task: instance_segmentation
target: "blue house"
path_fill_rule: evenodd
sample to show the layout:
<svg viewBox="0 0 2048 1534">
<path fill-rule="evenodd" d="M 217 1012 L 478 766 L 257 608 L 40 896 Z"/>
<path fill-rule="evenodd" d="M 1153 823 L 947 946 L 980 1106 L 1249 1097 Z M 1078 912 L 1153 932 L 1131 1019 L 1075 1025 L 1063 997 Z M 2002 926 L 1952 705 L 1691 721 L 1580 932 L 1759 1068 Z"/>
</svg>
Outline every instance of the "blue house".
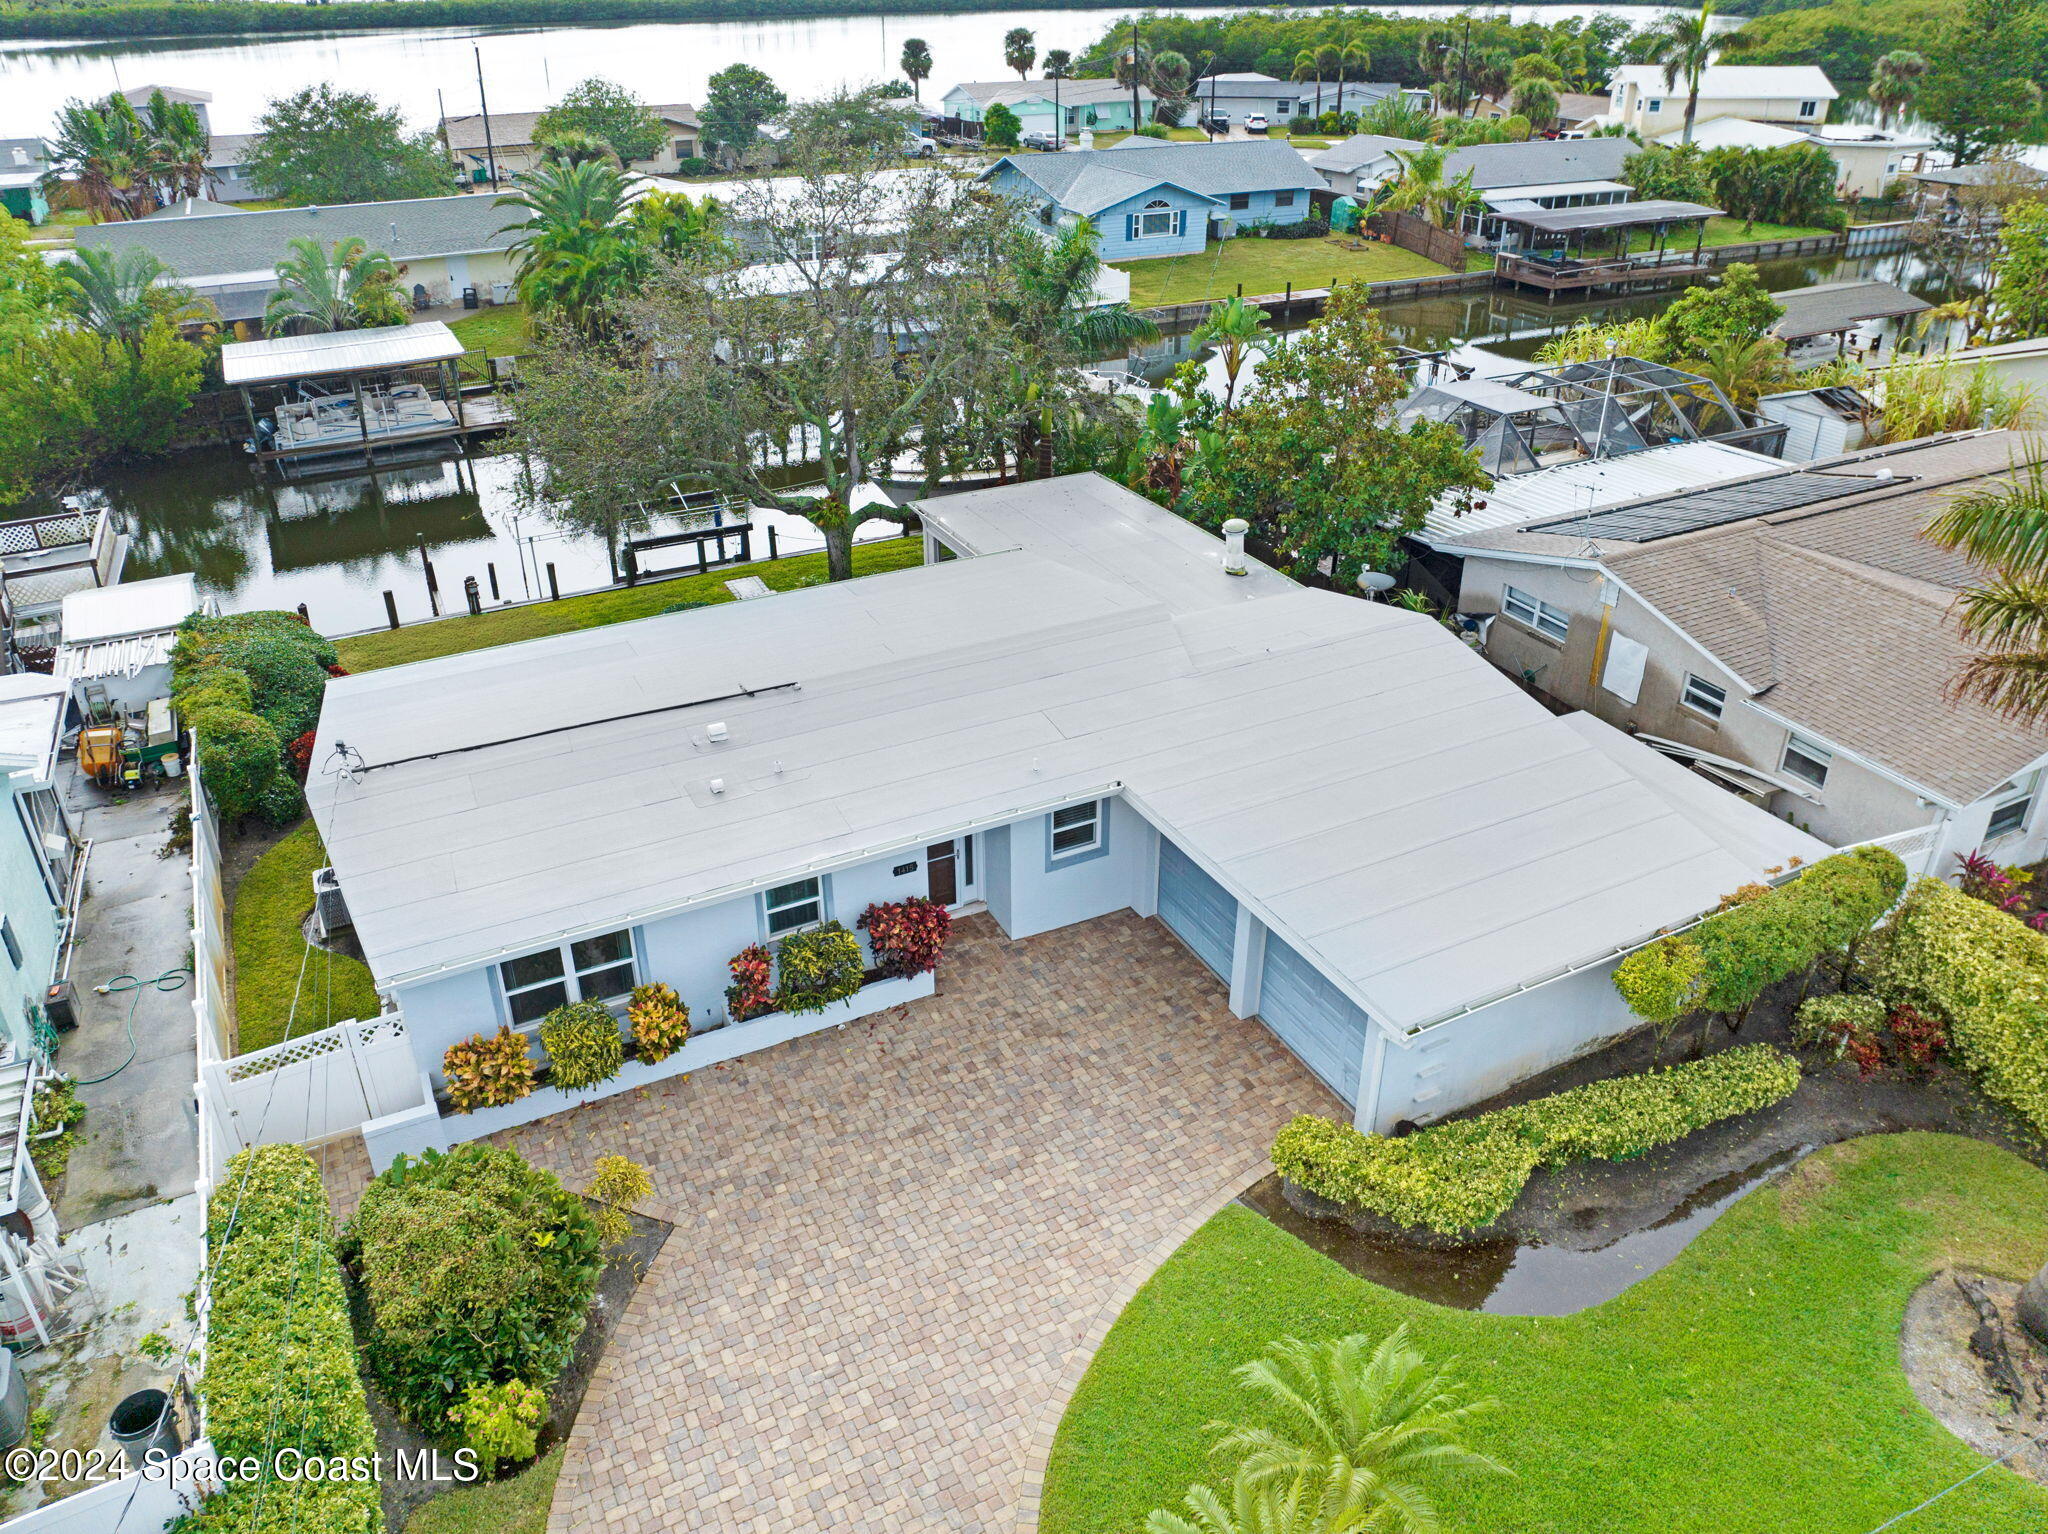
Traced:
<svg viewBox="0 0 2048 1534">
<path fill-rule="evenodd" d="M 1297 223 L 1311 214 L 1311 194 L 1323 189 L 1322 180 L 1294 148 L 1279 141 L 1191 143 L 1132 137 L 1112 149 L 1004 157 L 982 174 L 985 185 L 1032 205 L 1047 224 L 1070 224 L 1086 217 L 1099 231 L 1102 258 L 1112 261 L 1174 256 L 1201 252 L 1211 238 L 1228 238 L 1248 226 Z"/>
<path fill-rule="evenodd" d="M 69 683 L 47 675 L 24 673 L 0 677 L 0 796 L 9 802 L 0 805 L 0 1061 L 11 1063 L 38 1051 L 33 1025 L 55 976 L 72 872 L 73 838 L 55 783 L 59 741 L 69 694 Z M 0 1097 L 11 1078 L 0 1065 Z M 0 1119 L 11 1140 L 13 1122 Z"/>
</svg>

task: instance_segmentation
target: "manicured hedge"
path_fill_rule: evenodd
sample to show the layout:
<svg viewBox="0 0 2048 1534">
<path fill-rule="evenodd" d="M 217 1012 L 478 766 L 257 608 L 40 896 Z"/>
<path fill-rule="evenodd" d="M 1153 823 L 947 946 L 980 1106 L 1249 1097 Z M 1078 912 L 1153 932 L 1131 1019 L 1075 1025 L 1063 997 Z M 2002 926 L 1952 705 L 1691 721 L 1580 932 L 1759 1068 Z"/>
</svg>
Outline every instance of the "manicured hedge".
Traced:
<svg viewBox="0 0 2048 1534">
<path fill-rule="evenodd" d="M 1988 1093 L 2017 1110 L 2037 1132 L 2048 1134 L 2048 938 L 1999 908 L 1966 895 L 1939 879 L 1921 878 L 1881 933 L 1874 964 L 1876 990 L 1892 1002 L 1907 1002 L 1947 1022 L 1951 1043 Z"/>
<path fill-rule="evenodd" d="M 230 1160 L 224 1180 L 209 1202 L 208 1242 L 212 1269 L 204 1392 L 213 1447 L 222 1457 L 265 1456 L 287 1446 L 314 1457 L 372 1457 L 378 1447 L 356 1361 L 347 1300 L 332 1240 L 332 1217 L 324 1187 L 310 1155 L 296 1145 L 273 1145 L 242 1152 Z M 327 1485 L 305 1480 L 270 1480 L 264 1488 L 260 1521 L 252 1522 L 254 1489 L 220 1498 L 189 1525 L 194 1529 L 317 1530 L 324 1534 L 377 1534 L 383 1527 L 376 1485 L 367 1481 Z M 238 1524 L 232 1514 L 245 1503 L 248 1511 Z"/>
<path fill-rule="evenodd" d="M 282 761 L 283 746 L 316 727 L 326 681 L 338 658 L 334 646 L 291 612 L 258 611 L 211 617 L 196 614 L 183 621 L 172 654 L 174 703 L 198 743 L 203 782 L 220 813 L 230 819 L 256 814 L 275 823 L 287 823 L 304 813 L 303 795 Z"/>
<path fill-rule="evenodd" d="M 1771 1105 L 1792 1093 L 1800 1078 L 1796 1061 L 1768 1045 L 1749 1045 L 1704 1060 L 1595 1083 L 1473 1119 L 1457 1120 L 1393 1140 L 1312 1116 L 1299 1116 L 1279 1133 L 1271 1157 L 1283 1176 L 1320 1197 L 1372 1211 L 1391 1220 L 1451 1234 L 1487 1226 L 1513 1205 L 1534 1169 L 1592 1159 L 1627 1159 L 1720 1120 Z"/>
</svg>

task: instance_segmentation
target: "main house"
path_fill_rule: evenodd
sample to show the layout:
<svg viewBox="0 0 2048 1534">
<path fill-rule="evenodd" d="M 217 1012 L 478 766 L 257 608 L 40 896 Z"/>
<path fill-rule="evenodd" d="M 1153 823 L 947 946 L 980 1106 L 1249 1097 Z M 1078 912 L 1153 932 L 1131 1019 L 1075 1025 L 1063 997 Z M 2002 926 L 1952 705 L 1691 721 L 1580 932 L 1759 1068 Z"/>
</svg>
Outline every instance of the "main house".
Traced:
<svg viewBox="0 0 2048 1534">
<path fill-rule="evenodd" d="M 1190 143 L 1132 137 L 1112 149 L 1003 157 L 980 176 L 980 182 L 1033 208 L 1048 226 L 1090 219 L 1099 233 L 1101 254 L 1108 261 L 1200 253 L 1211 237 L 1224 238 L 1255 224 L 1292 224 L 1310 216 L 1312 196 L 1323 188 L 1319 177 L 1290 145 L 1277 141 Z"/>
<path fill-rule="evenodd" d="M 1713 907 L 1722 895 L 1826 849 L 1587 715 L 1559 719 L 1428 617 L 1299 585 L 1247 558 L 1235 574 L 1224 543 L 1100 476 L 1085 473 L 921 502 L 929 562 L 918 568 L 336 679 L 326 692 L 308 795 L 364 955 L 428 1078 L 452 1043 L 505 1024 L 532 1036 L 547 1010 L 579 996 L 617 1009 L 635 983 L 667 982 L 692 1009 L 693 1038 L 665 1062 L 628 1065 L 607 1093 L 703 1067 L 930 992 L 931 979 L 877 981 L 827 1014 L 729 1020 L 729 959 L 830 919 L 853 928 L 868 904 L 917 896 L 988 914 L 1013 940 L 1127 909 L 1160 919 L 1224 985 L 1237 1015 L 1259 1017 L 1371 1127 L 1443 1115 L 1634 1026 L 1608 980 L 1618 956 Z M 547 1090 L 523 1103 L 445 1119 L 425 1103 L 366 1131 L 375 1155 L 488 1133 L 572 1101 Z"/>
<path fill-rule="evenodd" d="M 1701 71 L 1695 123 L 1726 117 L 1813 128 L 1824 122 L 1838 92 L 1820 67 L 1713 64 Z M 1598 118 L 1588 120 L 1588 126 L 1621 125 L 1646 140 L 1682 127 L 1689 97 L 1682 72 L 1675 85 L 1668 82 L 1662 65 L 1632 64 L 1616 67 L 1609 81 L 1610 108 Z"/>
<path fill-rule="evenodd" d="M 1683 490 L 1609 501 L 1587 512 L 1569 508 L 1471 532 L 1439 524 L 1424 534 L 1434 551 L 1458 559 L 1456 605 L 1483 633 L 1487 657 L 1561 707 L 1585 709 L 1837 846 L 1889 836 L 1915 871 L 1953 874 L 1956 855 L 1983 846 L 2003 864 L 2035 862 L 2048 852 L 2048 817 L 2039 810 L 2048 739 L 1980 705 L 1953 701 L 1947 690 L 1971 655 L 1952 622 L 1956 594 L 1990 572 L 1927 541 L 1922 532 L 1957 493 L 1986 490 L 2043 451 L 2040 443 L 1995 430 L 1935 438 L 1795 467 L 1759 464 L 1754 472 Z M 1509 483 L 1520 490 L 1547 478 L 1540 472 Z"/>
<path fill-rule="evenodd" d="M 1606 137 L 1473 145 L 1447 153 L 1442 173 L 1445 181 L 1455 181 L 1469 174 L 1483 204 L 1462 218 L 1462 230 L 1469 236 L 1488 240 L 1501 236 L 1500 213 L 1593 206 L 1631 201 L 1632 189 L 1622 177 L 1624 162 L 1639 147 L 1630 140 Z M 1416 142 L 1373 135 L 1356 135 L 1311 156 L 1308 162 L 1332 192 L 1367 198 L 1404 175 L 1404 158 L 1424 147 Z"/>
<path fill-rule="evenodd" d="M 494 162 L 500 183 L 532 168 L 544 158 L 544 150 L 535 142 L 534 129 L 543 111 L 517 111 L 472 114 L 442 117 L 437 129 L 463 180 L 482 187 L 491 183 Z M 653 156 L 628 162 L 628 170 L 645 174 L 674 174 L 682 161 L 696 157 L 701 153 L 701 127 L 697 110 L 687 102 L 651 106 L 649 110 L 663 127 L 663 142 Z"/>
<path fill-rule="evenodd" d="M 291 255 L 289 240 L 310 237 L 324 250 L 353 235 L 394 260 L 402 285 L 418 307 L 459 302 L 470 289 L 484 302 L 501 301 L 514 276 L 507 250 L 519 236 L 508 228 L 519 215 L 486 196 L 451 195 L 447 197 L 255 211 L 202 203 L 199 209 L 213 216 L 192 216 L 175 208 L 162 216 L 79 228 L 74 241 L 81 249 L 106 249 L 116 254 L 136 246 L 154 253 L 182 283 L 215 305 L 224 320 L 237 323 L 258 321 L 275 286 L 276 264 Z"/>
</svg>

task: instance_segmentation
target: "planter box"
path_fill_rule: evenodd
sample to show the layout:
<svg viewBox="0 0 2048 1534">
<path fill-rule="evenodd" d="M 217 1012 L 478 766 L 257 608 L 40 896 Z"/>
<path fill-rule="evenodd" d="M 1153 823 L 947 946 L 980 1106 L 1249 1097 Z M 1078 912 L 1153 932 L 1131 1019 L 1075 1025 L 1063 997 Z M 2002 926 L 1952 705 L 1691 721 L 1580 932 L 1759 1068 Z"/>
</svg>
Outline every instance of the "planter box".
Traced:
<svg viewBox="0 0 2048 1534">
<path fill-rule="evenodd" d="M 543 1085 L 517 1103 L 464 1114 L 442 1113 L 438 1126 L 452 1144 L 473 1140 L 686 1073 L 705 1068 L 935 994 L 936 974 L 926 973 L 912 978 L 883 980 L 865 986 L 853 996 L 818 1013 L 794 1014 L 778 1012 L 689 1037 L 683 1047 L 656 1064 L 627 1060 L 618 1075 L 596 1087 L 572 1093 Z"/>
</svg>

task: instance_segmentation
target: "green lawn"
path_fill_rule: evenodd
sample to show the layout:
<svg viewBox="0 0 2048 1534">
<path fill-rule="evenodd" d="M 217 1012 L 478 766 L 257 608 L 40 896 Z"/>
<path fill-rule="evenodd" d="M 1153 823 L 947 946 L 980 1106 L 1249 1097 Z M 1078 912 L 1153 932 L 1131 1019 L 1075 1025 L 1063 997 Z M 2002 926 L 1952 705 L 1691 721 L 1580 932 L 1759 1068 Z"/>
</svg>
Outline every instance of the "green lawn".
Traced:
<svg viewBox="0 0 2048 1534">
<path fill-rule="evenodd" d="M 1986 1464 L 1918 1405 L 1899 1363 L 1899 1327 L 1907 1298 L 1932 1271 L 1953 1264 L 2023 1279 L 2048 1253 L 2048 1176 L 2006 1152 L 1965 1138 L 1905 1133 L 1834 1146 L 1729 1210 L 1670 1267 L 1608 1303 L 1569 1318 L 1517 1318 L 1439 1308 L 1358 1279 L 1240 1205 L 1207 1223 L 1136 1296 L 1115 1325 L 1066 1413 L 1053 1450 L 1044 1501 L 1044 1534 L 1133 1534 L 1151 1508 L 1178 1504 L 1189 1482 L 1214 1476 L 1207 1423 L 1244 1418 L 1244 1399 L 1228 1372 L 1278 1336 L 1382 1335 L 1402 1322 L 1433 1359 L 1457 1358 L 1467 1379 L 1500 1402 L 1472 1438 L 1517 1474 L 1453 1483 L 1438 1498 L 1447 1525 L 1468 1534 L 1861 1534 Z M 1901 1534 L 2016 1534 L 2048 1528 L 2048 1491 L 1999 1467 L 1914 1516 Z"/>
<path fill-rule="evenodd" d="M 565 1452 L 559 1446 L 517 1476 L 503 1482 L 460 1488 L 431 1500 L 407 1521 L 404 1534 L 545 1534 L 552 1497 Z"/>
<path fill-rule="evenodd" d="M 707 573 L 488 612 L 478 617 L 459 617 L 337 640 L 342 664 L 354 673 L 651 616 L 678 602 L 712 603 L 733 600 L 724 582 L 743 576 L 757 576 L 773 589 L 784 590 L 821 583 L 826 577 L 826 557 L 822 552 L 720 569 Z M 922 538 L 908 537 L 857 544 L 853 553 L 856 575 L 874 574 L 918 564 L 922 559 Z"/>
<path fill-rule="evenodd" d="M 526 327 L 526 313 L 522 305 L 514 303 L 485 308 L 464 318 L 450 322 L 450 328 L 471 352 L 481 350 L 500 355 L 531 350 L 531 340 Z"/>
<path fill-rule="evenodd" d="M 1778 225 L 1759 221 L 1746 230 L 1742 220 L 1728 217 L 1715 217 L 1706 221 L 1704 244 L 1708 247 L 1830 235 L 1836 232 L 1815 227 Z M 1676 251 L 1692 248 L 1693 238 L 1689 228 L 1682 235 L 1675 230 L 1667 237 L 1666 249 Z M 1631 237 L 1631 251 L 1644 251 L 1655 249 L 1655 234 L 1644 232 Z M 1604 249 L 1612 250 L 1612 236 Z"/>
<path fill-rule="evenodd" d="M 1290 282 L 1295 289 L 1321 289 L 1335 282 L 1374 281 L 1444 275 L 1445 269 L 1423 257 L 1390 244 L 1372 242 L 1359 251 L 1347 248 L 1347 237 L 1293 240 L 1274 240 L 1248 236 L 1212 242 L 1201 254 L 1115 263 L 1132 276 L 1132 306 L 1140 308 L 1231 297 L 1241 287 L 1246 297 L 1283 293 Z"/>
<path fill-rule="evenodd" d="M 329 863 L 317 831 L 308 820 L 256 860 L 232 895 L 232 939 L 239 1050 L 244 1053 L 276 1043 L 288 1036 L 311 1032 L 345 1019 L 373 1017 L 380 1009 L 369 969 L 359 961 L 309 946 L 303 937 L 303 922 L 313 907 L 312 874 Z"/>
</svg>

